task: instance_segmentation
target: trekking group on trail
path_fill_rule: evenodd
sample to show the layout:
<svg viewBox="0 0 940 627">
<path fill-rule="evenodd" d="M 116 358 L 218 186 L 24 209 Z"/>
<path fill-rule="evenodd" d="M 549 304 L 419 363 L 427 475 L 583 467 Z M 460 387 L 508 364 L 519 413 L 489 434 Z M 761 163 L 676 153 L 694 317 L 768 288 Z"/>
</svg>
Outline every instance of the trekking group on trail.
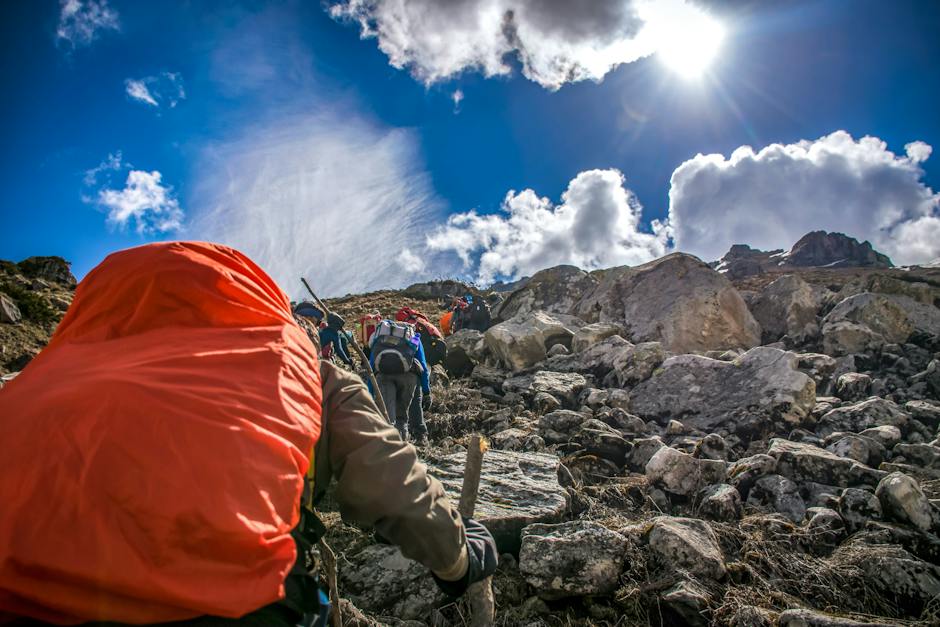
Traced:
<svg viewBox="0 0 940 627">
<path fill-rule="evenodd" d="M 112 253 L 79 284 L 73 302 L 46 348 L 0 394 L 0 624 L 130 624 L 302 626 L 326 625 L 331 611 L 323 527 L 314 509 L 331 485 L 342 520 L 363 526 L 400 548 L 403 555 L 428 567 L 441 591 L 456 597 L 495 572 L 498 548 L 484 525 L 460 514 L 406 440 L 428 441 L 423 409 L 431 404 L 429 374 L 446 350 L 442 334 L 419 312 L 404 308 L 392 319 L 369 313 L 359 328 L 391 425 L 358 375 L 332 362 L 355 368 L 348 346 L 357 347 L 342 318 L 306 301 L 295 306 L 268 275 L 244 255 L 226 246 L 197 242 L 163 242 Z M 472 295 L 455 304 L 451 317 L 459 329 L 481 322 L 460 312 L 472 307 Z"/>
</svg>

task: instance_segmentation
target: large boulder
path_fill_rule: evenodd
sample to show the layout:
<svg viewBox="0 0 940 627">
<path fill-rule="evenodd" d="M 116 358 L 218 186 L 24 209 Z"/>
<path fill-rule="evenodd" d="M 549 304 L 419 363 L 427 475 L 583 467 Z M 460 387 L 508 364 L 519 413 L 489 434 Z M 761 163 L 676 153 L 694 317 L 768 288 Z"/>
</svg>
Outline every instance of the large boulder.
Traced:
<svg viewBox="0 0 940 627">
<path fill-rule="evenodd" d="M 372 545 L 355 554 L 347 553 L 344 557 L 343 567 L 338 570 L 342 592 L 354 602 L 355 606 L 374 614 L 395 616 L 405 620 L 418 619 L 430 613 L 433 609 L 449 602 L 448 597 L 438 589 L 429 570 L 419 563 L 405 558 L 396 546 L 382 545 Z"/>
<path fill-rule="evenodd" d="M 862 293 L 844 299 L 823 318 L 822 332 L 824 351 L 830 355 L 844 355 L 864 352 L 881 348 L 884 344 L 906 342 L 915 329 L 904 308 L 883 295 L 868 293 Z"/>
<path fill-rule="evenodd" d="M 767 454 L 777 459 L 776 472 L 798 483 L 805 482 L 814 482 L 834 486 L 870 485 L 875 487 L 886 473 L 871 468 L 852 459 L 841 457 L 811 444 L 796 442 L 776 438 L 771 440 L 771 444 Z"/>
<path fill-rule="evenodd" d="M 599 322 L 586 325 L 577 330 L 574 334 L 572 342 L 572 350 L 575 352 L 580 352 L 611 336 L 618 335 L 621 331 L 619 326 L 609 323 Z"/>
<path fill-rule="evenodd" d="M 574 596 L 597 595 L 609 594 L 617 588 L 620 574 L 623 569 L 630 544 L 626 537 L 591 521 L 574 521 L 558 524 L 532 524 L 523 529 L 519 561 L 520 571 L 539 596 L 550 600 Z"/>
<path fill-rule="evenodd" d="M 560 520 L 567 508 L 567 493 L 558 481 L 560 461 L 555 455 L 494 450 L 490 450 L 484 456 L 479 490 L 474 517 L 489 529 L 502 552 L 515 552 L 519 550 L 521 530 L 526 526 L 535 523 L 554 523 Z M 459 452 L 435 460 L 429 465 L 431 474 L 443 483 L 449 497 L 455 502 L 459 500 L 466 458 L 465 453 Z"/>
<path fill-rule="evenodd" d="M 731 362 L 720 361 L 696 355 L 680 355 L 668 358 L 651 378 L 635 387 L 631 394 L 631 411 L 646 419 L 654 419 L 663 424 L 672 419 L 680 420 L 685 426 L 706 431 L 715 431 L 720 424 L 739 430 L 749 428 L 757 422 L 756 429 L 761 430 L 778 420 L 797 425 L 810 414 L 815 404 L 815 382 L 797 369 L 798 358 L 795 354 L 768 347 L 756 347 Z"/>
<path fill-rule="evenodd" d="M 725 562 L 716 535 L 706 522 L 696 519 L 661 516 L 654 519 L 649 535 L 649 547 L 670 569 L 686 571 L 695 576 L 718 581 L 723 579 L 727 573 Z"/>
<path fill-rule="evenodd" d="M 760 343 L 760 329 L 743 300 L 728 279 L 693 256 L 676 253 L 637 267 L 623 267 L 606 270 L 597 286 L 581 300 L 576 313 L 589 322 L 608 322 L 621 325 L 627 338 L 633 342 L 659 341 L 670 352 L 685 352 L 754 347 Z"/>
<path fill-rule="evenodd" d="M 506 298 L 494 311 L 494 316 L 500 320 L 506 320 L 519 315 L 525 315 L 540 311 L 567 314 L 573 313 L 582 296 L 593 288 L 597 283 L 597 279 L 592 275 L 574 266 L 564 265 L 540 271 L 534 275 L 520 288 L 509 294 Z"/>
<path fill-rule="evenodd" d="M 859 433 L 867 429 L 880 426 L 893 426 L 899 428 L 902 432 L 907 429 L 910 417 L 895 402 L 882 398 L 874 397 L 864 401 L 830 410 L 821 417 L 816 429 L 817 433 L 823 436 L 827 436 L 839 431 Z"/>
<path fill-rule="evenodd" d="M 513 371 L 523 370 L 547 358 L 547 349 L 557 343 L 570 345 L 574 332 L 565 322 L 547 313 L 539 312 L 520 314 L 487 330 L 484 336 L 486 345 L 503 365 Z"/>
<path fill-rule="evenodd" d="M 445 339 L 447 351 L 444 361 L 444 366 L 449 375 L 458 377 L 465 376 L 471 372 L 476 364 L 482 362 L 486 352 L 486 348 L 483 335 L 480 331 L 472 329 L 462 329 Z"/>
<path fill-rule="evenodd" d="M 763 331 L 763 341 L 767 343 L 775 342 L 785 335 L 797 342 L 801 342 L 817 333 L 818 329 L 816 317 L 819 306 L 811 286 L 797 275 L 786 275 L 774 281 L 763 290 L 751 304 L 750 309 Z"/>
</svg>

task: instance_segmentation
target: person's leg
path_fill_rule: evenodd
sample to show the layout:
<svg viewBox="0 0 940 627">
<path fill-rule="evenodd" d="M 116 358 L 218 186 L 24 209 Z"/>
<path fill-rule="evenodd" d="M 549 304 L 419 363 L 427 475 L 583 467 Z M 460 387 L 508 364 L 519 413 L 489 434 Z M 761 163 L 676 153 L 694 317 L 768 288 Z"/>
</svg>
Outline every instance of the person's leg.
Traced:
<svg viewBox="0 0 940 627">
<path fill-rule="evenodd" d="M 416 442 L 420 442 L 427 436 L 427 429 L 424 418 L 423 409 L 423 391 L 420 385 L 416 385 L 412 401 L 409 407 L 409 429 Z"/>
<path fill-rule="evenodd" d="M 409 407 L 412 401 L 417 383 L 417 376 L 413 373 L 405 373 L 396 376 L 398 388 L 398 405 L 396 409 L 398 424 L 400 425 L 399 430 L 403 435 L 402 437 L 403 441 L 407 441 L 408 427 Z"/>
<path fill-rule="evenodd" d="M 384 375 L 380 373 L 376 373 L 376 380 L 385 405 L 389 421 L 394 425 L 397 425 L 397 416 L 396 412 L 397 406 L 396 398 L 397 394 L 397 387 L 394 379 L 395 375 Z"/>
</svg>

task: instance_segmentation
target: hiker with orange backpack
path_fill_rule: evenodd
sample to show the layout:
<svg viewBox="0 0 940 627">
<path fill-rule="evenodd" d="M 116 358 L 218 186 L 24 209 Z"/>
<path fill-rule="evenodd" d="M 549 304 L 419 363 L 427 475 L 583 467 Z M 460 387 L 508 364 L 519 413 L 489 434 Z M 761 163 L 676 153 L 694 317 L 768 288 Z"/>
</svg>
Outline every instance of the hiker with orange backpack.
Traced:
<svg viewBox="0 0 940 627">
<path fill-rule="evenodd" d="M 265 272 L 233 248 L 198 242 L 166 242 L 114 252 L 79 284 L 72 304 L 47 346 L 18 377 L 0 389 L 0 571 L 0 622 L 145 624 L 173 622 L 174 627 L 215 625 L 324 626 L 329 608 L 322 577 L 306 568 L 309 548 L 324 532 L 312 508 L 335 477 L 335 497 L 344 520 L 372 527 L 409 557 L 429 567 L 441 589 L 455 597 L 496 570 L 496 546 L 486 529 L 471 519 L 461 519 L 438 483 L 383 418 L 358 376 L 318 360 L 314 344 L 294 320 L 288 299 Z"/>
</svg>

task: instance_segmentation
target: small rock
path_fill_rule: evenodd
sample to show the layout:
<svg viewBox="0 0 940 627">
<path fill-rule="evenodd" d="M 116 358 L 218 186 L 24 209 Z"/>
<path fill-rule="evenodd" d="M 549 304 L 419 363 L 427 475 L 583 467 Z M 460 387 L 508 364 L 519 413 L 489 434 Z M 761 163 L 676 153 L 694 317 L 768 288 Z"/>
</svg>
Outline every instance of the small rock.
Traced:
<svg viewBox="0 0 940 627">
<path fill-rule="evenodd" d="M 898 427 L 890 425 L 880 425 L 882 426 L 873 427 L 863 430 L 858 435 L 870 438 L 878 442 L 886 449 L 890 450 L 901 441 L 901 432 Z"/>
<path fill-rule="evenodd" d="M 709 623 L 707 612 L 709 608 L 711 595 L 703 588 L 689 581 L 681 581 L 660 596 L 660 601 L 667 624 L 680 624 L 692 627 L 706 627 Z"/>
<path fill-rule="evenodd" d="M 560 401 L 552 395 L 547 392 L 537 392 L 532 399 L 532 406 L 535 411 L 541 414 L 545 414 L 559 409 L 563 406 Z"/>
<path fill-rule="evenodd" d="M 623 535 L 590 521 L 573 521 L 554 525 L 542 524 L 530 525 L 522 530 L 522 541 L 519 557 L 519 567 L 527 582 L 534 587 L 540 597 L 550 600 L 574 596 L 610 594 L 617 586 L 620 573 L 623 569 L 629 542 Z"/>
<path fill-rule="evenodd" d="M 609 323 L 599 322 L 586 325 L 575 331 L 571 344 L 572 352 L 580 352 L 607 338 L 621 333 L 620 327 Z"/>
<path fill-rule="evenodd" d="M 775 511 L 783 515 L 795 523 L 799 523 L 804 519 L 806 512 L 806 506 L 799 494 L 798 486 L 790 480 L 780 475 L 770 475 L 758 479 L 748 496 L 747 504 L 754 507 L 769 506 Z"/>
<path fill-rule="evenodd" d="M 670 420 L 666 427 L 666 435 L 680 435 L 686 432 L 685 426 L 680 422 L 676 420 Z"/>
<path fill-rule="evenodd" d="M 694 575 L 720 581 L 726 576 L 727 572 L 724 560 L 716 535 L 704 520 L 661 516 L 654 519 L 649 536 L 649 545 L 651 550 L 662 559 L 665 564 L 675 569 L 687 571 Z"/>
<path fill-rule="evenodd" d="M 876 490 L 876 494 L 887 517 L 899 522 L 912 525 L 925 532 L 936 532 L 940 526 L 940 512 L 927 498 L 916 481 L 905 474 L 897 472 L 890 474 L 881 481 Z"/>
<path fill-rule="evenodd" d="M 845 524 L 838 512 L 832 509 L 823 507 L 812 507 L 807 510 L 807 529 L 824 544 L 830 545 L 834 545 L 844 536 L 845 530 Z"/>
<path fill-rule="evenodd" d="M 693 494 L 703 487 L 712 484 L 724 482 L 726 471 L 726 464 L 720 461 L 694 458 L 690 455 L 669 447 L 662 447 L 651 457 L 645 468 L 645 472 L 651 484 L 677 495 L 686 496 Z"/>
<path fill-rule="evenodd" d="M 736 488 L 743 498 L 747 498 L 750 491 L 758 479 L 764 476 L 776 474 L 777 459 L 763 453 L 752 456 L 741 459 L 730 465 L 728 472 L 728 482 Z"/>
<path fill-rule="evenodd" d="M 881 504 L 876 496 L 868 491 L 855 488 L 846 488 L 841 495 L 838 506 L 838 511 L 850 532 L 856 531 L 864 526 L 868 520 L 881 520 L 883 516 Z"/>
<path fill-rule="evenodd" d="M 569 350 L 565 345 L 558 343 L 560 344 L 554 344 L 547 352 L 547 357 L 566 355 L 571 354 Z"/>
<path fill-rule="evenodd" d="M 873 622 L 861 622 L 838 616 L 834 616 L 808 609 L 788 609 L 780 614 L 776 622 L 777 627 L 891 627 L 893 623 Z"/>
<path fill-rule="evenodd" d="M 841 399 L 847 401 L 857 401 L 867 398 L 871 385 L 871 377 L 865 374 L 857 373 L 846 373 L 839 377 L 836 384 L 836 395 Z"/>
<path fill-rule="evenodd" d="M 877 441 L 868 437 L 851 433 L 836 432 L 827 438 L 827 450 L 841 457 L 852 459 L 871 467 L 876 467 L 883 461 L 886 454 L 885 448 Z"/>
<path fill-rule="evenodd" d="M 701 491 L 698 509 L 698 515 L 713 520 L 726 522 L 740 519 L 742 514 L 741 496 L 737 489 L 727 484 L 718 484 L 707 487 Z"/>
<path fill-rule="evenodd" d="M 907 428 L 910 416 L 892 401 L 880 398 L 871 398 L 852 405 L 837 408 L 830 411 L 821 418 L 817 427 L 817 433 L 825 436 L 837 431 L 860 432 L 867 428 L 885 425 L 896 426 L 903 432 Z"/>
<path fill-rule="evenodd" d="M 911 414 L 912 418 L 914 418 L 932 429 L 936 429 L 940 424 L 940 407 L 934 404 L 924 400 L 914 400 L 905 403 L 904 410 Z"/>
<path fill-rule="evenodd" d="M 693 454 L 697 458 L 728 461 L 730 452 L 726 442 L 720 435 L 713 433 L 707 435 L 696 444 Z"/>
<path fill-rule="evenodd" d="M 851 459 L 844 458 L 812 445 L 774 438 L 767 453 L 777 459 L 777 472 L 782 475 L 796 482 L 815 481 L 830 485 L 849 486 L 864 484 L 875 486 L 885 473 L 868 467 Z"/>
<path fill-rule="evenodd" d="M 5 294 L 0 293 L 0 323 L 6 323 L 15 324 L 19 322 L 22 318 L 21 312 L 15 302 Z"/>
<path fill-rule="evenodd" d="M 628 459 L 628 467 L 635 472 L 644 472 L 647 464 L 656 452 L 665 446 L 664 442 L 657 436 L 649 438 L 644 438 L 633 441 L 634 447 Z"/>
<path fill-rule="evenodd" d="M 587 383 L 586 379 L 581 375 L 576 373 L 560 373 L 545 371 L 540 371 L 533 374 L 518 376 L 505 380 L 502 385 L 503 391 L 507 393 L 517 393 L 525 397 L 532 397 L 539 392 L 545 392 L 565 401 L 572 403 Z"/>
<path fill-rule="evenodd" d="M 924 443 L 911 444 L 901 443 L 894 447 L 893 452 L 895 456 L 901 456 L 910 463 L 929 469 L 940 469 L 940 448 Z"/>
</svg>

